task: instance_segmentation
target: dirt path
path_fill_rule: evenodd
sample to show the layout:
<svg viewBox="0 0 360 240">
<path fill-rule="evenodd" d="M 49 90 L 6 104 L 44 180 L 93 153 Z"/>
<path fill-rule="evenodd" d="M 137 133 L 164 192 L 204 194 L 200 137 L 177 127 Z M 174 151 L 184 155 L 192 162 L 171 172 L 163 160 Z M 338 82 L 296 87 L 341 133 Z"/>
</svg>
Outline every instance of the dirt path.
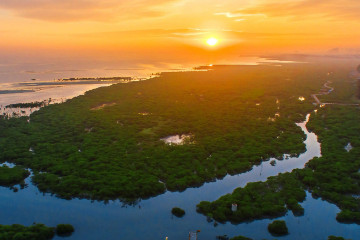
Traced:
<svg viewBox="0 0 360 240">
<path fill-rule="evenodd" d="M 353 103 L 355 104 L 340 103 L 332 102 L 334 103 L 328 102 L 321 102 L 318 97 L 319 96 L 323 95 L 327 95 L 331 93 L 331 92 L 335 89 L 327 84 L 333 83 L 331 81 L 327 81 L 323 86 L 323 88 L 327 88 L 329 90 L 325 91 L 322 89 L 319 93 L 310 95 L 314 98 L 314 99 L 317 105 L 323 106 L 328 105 L 334 105 L 351 106 L 360 106 L 360 104 L 359 104 Z"/>
</svg>

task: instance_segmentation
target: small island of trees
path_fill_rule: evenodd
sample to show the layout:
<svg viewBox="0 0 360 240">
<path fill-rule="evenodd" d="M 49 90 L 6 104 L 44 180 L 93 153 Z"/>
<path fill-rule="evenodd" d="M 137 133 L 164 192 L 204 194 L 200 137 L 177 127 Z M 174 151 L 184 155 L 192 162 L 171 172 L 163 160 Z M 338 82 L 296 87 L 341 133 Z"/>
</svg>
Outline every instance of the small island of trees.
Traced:
<svg viewBox="0 0 360 240">
<path fill-rule="evenodd" d="M 60 236 L 68 236 L 70 235 L 75 231 L 73 226 L 69 224 L 58 224 L 56 228 L 56 234 Z"/>
<path fill-rule="evenodd" d="M 242 236 L 236 236 L 232 238 L 229 239 L 232 240 L 252 240 L 254 239 Z"/>
<path fill-rule="evenodd" d="M 288 233 L 288 229 L 286 225 L 286 222 L 282 220 L 276 220 L 274 221 L 268 225 L 268 230 L 272 235 L 276 236 L 280 236 L 287 235 Z"/>
<path fill-rule="evenodd" d="M 173 207 L 171 212 L 174 216 L 179 217 L 183 217 L 185 215 L 185 211 L 182 209 L 177 207 Z"/>
<path fill-rule="evenodd" d="M 55 235 L 55 233 L 61 235 L 60 233 L 64 232 L 67 234 L 71 234 L 74 230 L 73 226 L 68 224 L 59 224 L 56 228 L 48 227 L 43 224 L 35 224 L 27 227 L 19 224 L 15 224 L 11 225 L 0 225 L 0 239 L 3 240 L 52 240 Z"/>
</svg>

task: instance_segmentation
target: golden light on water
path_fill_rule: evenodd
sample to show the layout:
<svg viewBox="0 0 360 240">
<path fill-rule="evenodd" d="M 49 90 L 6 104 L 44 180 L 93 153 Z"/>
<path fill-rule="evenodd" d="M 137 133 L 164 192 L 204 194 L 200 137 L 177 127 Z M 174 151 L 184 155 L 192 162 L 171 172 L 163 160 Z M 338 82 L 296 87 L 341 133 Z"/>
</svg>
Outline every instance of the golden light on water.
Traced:
<svg viewBox="0 0 360 240">
<path fill-rule="evenodd" d="M 217 44 L 218 43 L 218 39 L 217 39 L 213 37 L 212 37 L 208 39 L 207 39 L 206 43 L 211 46 L 213 46 Z"/>
</svg>

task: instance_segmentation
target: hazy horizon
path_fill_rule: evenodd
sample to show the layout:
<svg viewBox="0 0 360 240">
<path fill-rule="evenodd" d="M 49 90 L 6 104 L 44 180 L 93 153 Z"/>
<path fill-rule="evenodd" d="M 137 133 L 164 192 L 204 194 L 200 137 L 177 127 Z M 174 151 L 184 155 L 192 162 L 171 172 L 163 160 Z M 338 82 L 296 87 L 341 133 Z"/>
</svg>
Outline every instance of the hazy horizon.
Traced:
<svg viewBox="0 0 360 240">
<path fill-rule="evenodd" d="M 276 1 L 251 0 L 237 1 L 232 0 L 220 3 L 216 1 L 158 0 L 149 2 L 141 0 L 133 1 L 120 1 L 111 0 L 98 2 L 93 0 L 68 1 L 21 0 L 17 1 L 3 0 L 0 5 L 0 82 L 8 82 L 5 75 L 10 72 L 15 79 L 25 78 L 26 74 L 15 77 L 17 71 L 29 74 L 28 79 L 37 72 L 71 71 L 75 73 L 79 70 L 89 72 L 92 77 L 98 74 L 113 75 L 126 69 L 135 75 L 166 69 L 175 69 L 207 64 L 237 64 L 239 58 L 251 56 L 266 57 L 284 54 L 311 55 L 356 56 L 360 55 L 360 44 L 351 40 L 359 38 L 359 30 L 358 12 L 360 5 L 359 1 L 349 0 L 343 1 L 340 6 L 335 0 L 326 1 L 290 0 L 280 3 Z M 206 45 L 206 40 L 211 37 L 218 39 L 218 44 L 212 46 Z M 58 74 L 48 76 L 56 78 Z"/>
</svg>

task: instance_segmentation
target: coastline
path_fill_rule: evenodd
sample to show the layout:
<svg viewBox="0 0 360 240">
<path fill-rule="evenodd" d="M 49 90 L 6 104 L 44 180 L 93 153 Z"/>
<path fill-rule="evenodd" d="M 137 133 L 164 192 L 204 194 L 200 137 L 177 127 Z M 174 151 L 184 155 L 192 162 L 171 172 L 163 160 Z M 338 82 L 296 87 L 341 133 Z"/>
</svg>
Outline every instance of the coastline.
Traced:
<svg viewBox="0 0 360 240">
<path fill-rule="evenodd" d="M 56 76 L 45 74 L 52 71 L 44 71 L 44 76 L 45 80 L 39 80 L 36 78 L 26 81 L 8 81 L 4 82 L 0 81 L 0 106 L 5 107 L 6 105 L 18 103 L 27 103 L 47 100 L 51 98 L 53 103 L 60 103 L 67 100 L 99 87 L 109 86 L 118 83 L 125 83 L 150 79 L 164 73 L 173 72 L 183 72 L 206 71 L 212 70 L 213 67 L 228 66 L 270 65 L 282 66 L 280 64 L 290 64 L 301 63 L 296 61 L 281 60 L 273 58 L 257 57 L 243 57 L 231 62 L 225 62 L 222 64 L 192 64 L 191 67 L 187 65 L 174 67 L 170 63 L 168 68 L 141 69 L 143 72 L 131 71 L 134 69 L 113 69 L 112 74 L 121 76 L 123 77 L 105 77 L 110 74 L 104 72 L 103 77 L 91 77 L 94 75 L 90 70 L 87 77 L 77 77 L 78 73 L 71 77 L 67 77 L 60 75 L 56 75 L 57 79 L 49 80 Z M 34 77 L 41 77 L 40 72 Z M 124 74 L 128 77 L 123 78 Z M 16 71 L 14 75 L 18 74 Z M 131 79 L 130 81 L 124 79 Z"/>
</svg>

